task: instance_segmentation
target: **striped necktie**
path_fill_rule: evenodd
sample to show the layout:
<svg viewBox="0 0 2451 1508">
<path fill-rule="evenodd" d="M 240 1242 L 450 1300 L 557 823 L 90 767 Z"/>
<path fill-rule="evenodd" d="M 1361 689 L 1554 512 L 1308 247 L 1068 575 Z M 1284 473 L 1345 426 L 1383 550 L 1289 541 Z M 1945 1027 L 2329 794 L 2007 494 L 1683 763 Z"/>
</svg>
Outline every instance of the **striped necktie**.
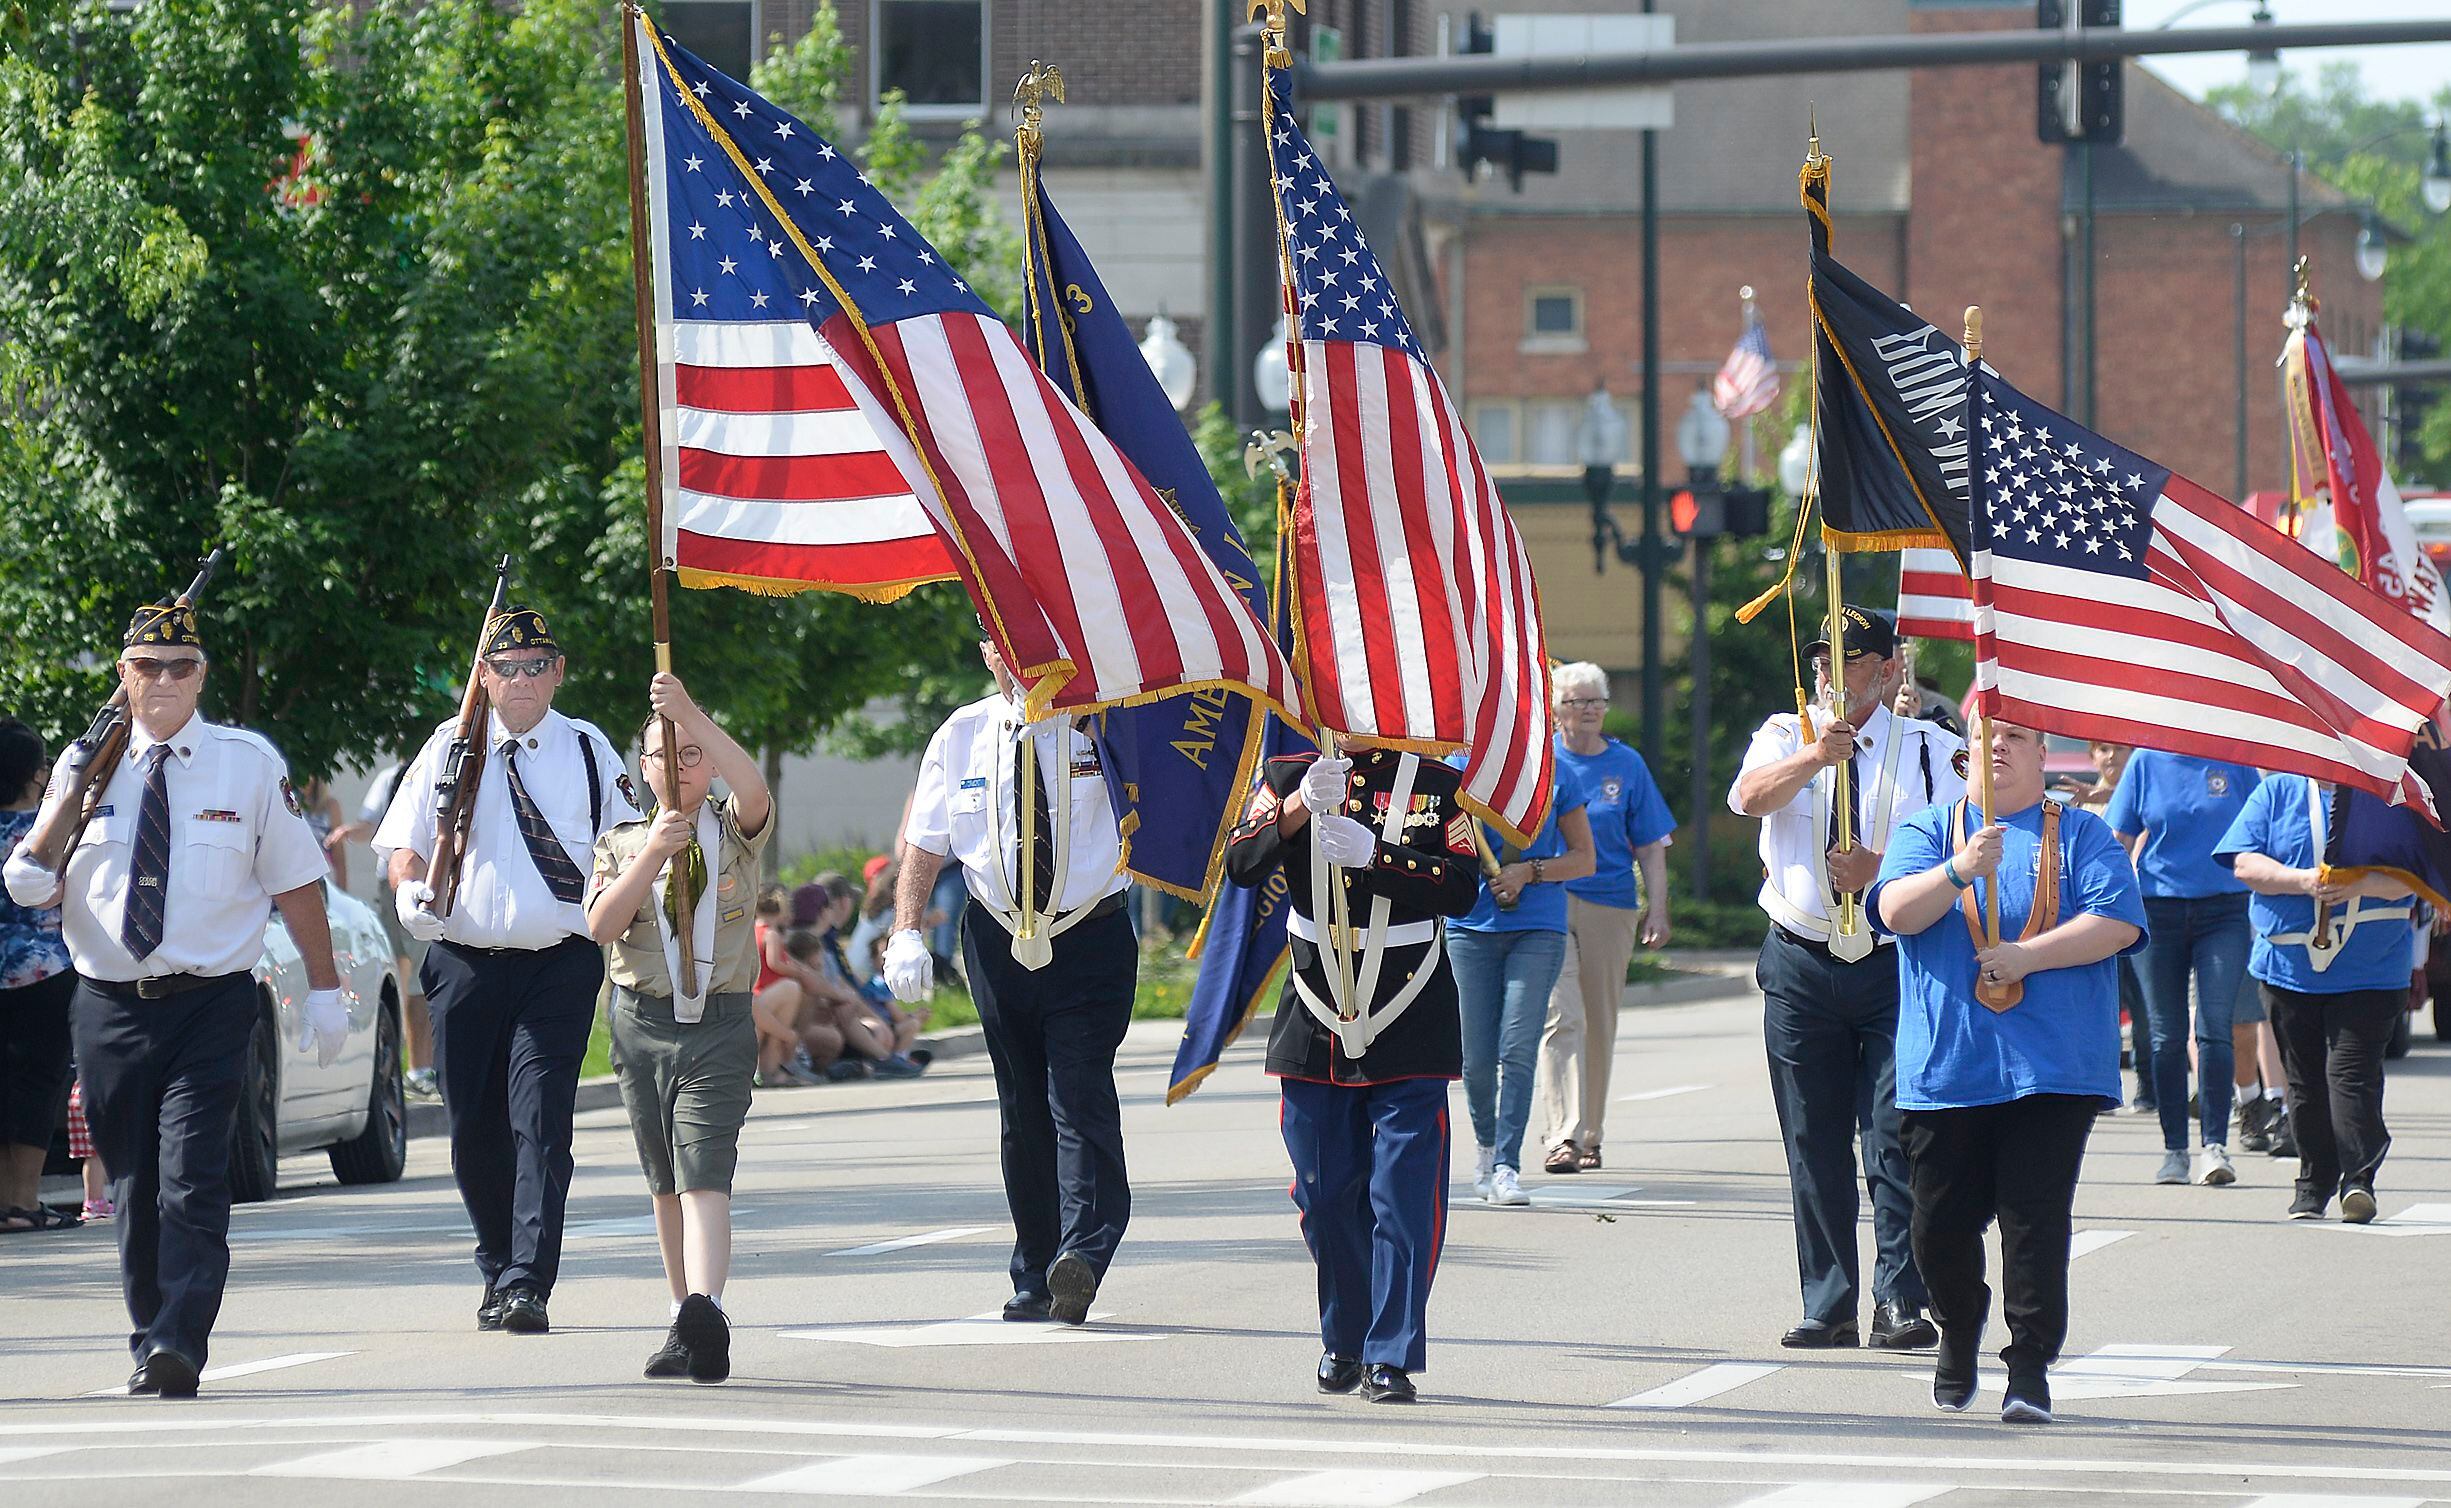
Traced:
<svg viewBox="0 0 2451 1508">
<path fill-rule="evenodd" d="M 578 904 L 584 897 L 585 879 L 529 795 L 520 774 L 516 756 L 520 745 L 518 739 L 505 739 L 502 745 L 502 760 L 518 829 L 531 857 L 557 903 Z"/>
<path fill-rule="evenodd" d="M 122 943 L 133 957 L 141 961 L 156 951 L 165 933 L 170 851 L 170 828 L 166 781 L 167 744 L 157 744 L 148 751 L 145 783 L 139 811 L 129 890 L 120 930 Z"/>
</svg>

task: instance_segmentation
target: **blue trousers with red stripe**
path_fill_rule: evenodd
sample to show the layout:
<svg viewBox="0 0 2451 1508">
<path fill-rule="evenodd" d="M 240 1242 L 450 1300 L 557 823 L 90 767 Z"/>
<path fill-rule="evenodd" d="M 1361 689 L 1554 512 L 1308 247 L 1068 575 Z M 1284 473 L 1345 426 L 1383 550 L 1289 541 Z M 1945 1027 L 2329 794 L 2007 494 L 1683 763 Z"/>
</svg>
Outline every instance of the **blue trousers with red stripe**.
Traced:
<svg viewBox="0 0 2451 1508">
<path fill-rule="evenodd" d="M 1290 1079 L 1282 1079 L 1282 1132 L 1295 1172 L 1291 1190 L 1317 1270 L 1322 1344 L 1332 1354 L 1419 1372 L 1426 1364 L 1426 1310 L 1445 1230 L 1449 1168 L 1448 1081 L 1425 1077 L 1357 1087 Z"/>
</svg>

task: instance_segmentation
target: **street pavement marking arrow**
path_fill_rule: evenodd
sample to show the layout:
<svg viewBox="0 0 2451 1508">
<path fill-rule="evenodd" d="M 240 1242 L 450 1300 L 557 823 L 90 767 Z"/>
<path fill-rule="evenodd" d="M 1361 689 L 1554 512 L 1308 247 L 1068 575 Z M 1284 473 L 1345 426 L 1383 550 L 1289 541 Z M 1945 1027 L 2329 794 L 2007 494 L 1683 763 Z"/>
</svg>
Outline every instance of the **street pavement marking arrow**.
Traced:
<svg viewBox="0 0 2451 1508">
<path fill-rule="evenodd" d="M 2187 1375 L 2228 1352 L 2229 1346 L 2145 1345 L 2110 1345 L 2054 1368 L 2049 1384 L 2056 1402 L 2184 1396 L 2282 1389 L 2298 1386 L 2290 1383 L 2220 1383 L 2183 1380 Z M 1981 1385 L 1988 1391 L 1998 1391 L 2005 1383 L 1999 1374 L 1986 1374 Z"/>
<path fill-rule="evenodd" d="M 2429 1236 L 2451 1234 L 2451 1204 L 2429 1203 L 2415 1205 L 2365 1225 L 2354 1225 L 2328 1221 L 2303 1223 L 2315 1229 L 2357 1235 L 2393 1237 Z"/>
<path fill-rule="evenodd" d="M 1154 1341 L 1169 1338 L 1163 1334 L 1051 1323 L 1019 1323 L 1003 1321 L 999 1310 L 961 1319 L 903 1325 L 823 1327 L 781 1331 L 782 1338 L 828 1341 L 894 1348 L 1066 1344 L 1107 1341 Z M 1109 1317 L 1095 1312 L 1089 1317 L 1094 1320 Z"/>
</svg>

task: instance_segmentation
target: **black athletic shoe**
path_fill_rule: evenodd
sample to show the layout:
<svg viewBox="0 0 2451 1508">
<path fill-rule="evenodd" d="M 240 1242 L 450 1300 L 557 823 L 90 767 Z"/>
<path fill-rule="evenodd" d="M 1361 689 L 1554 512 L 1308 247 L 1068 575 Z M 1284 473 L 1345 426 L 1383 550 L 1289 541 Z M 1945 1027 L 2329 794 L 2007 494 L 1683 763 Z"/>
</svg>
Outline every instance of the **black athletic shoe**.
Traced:
<svg viewBox="0 0 2451 1508">
<path fill-rule="evenodd" d="M 2038 1372 L 2012 1374 L 2006 1385 L 2000 1416 L 2003 1423 L 2051 1423 L 2054 1419 L 2046 1374 Z"/>
<path fill-rule="evenodd" d="M 674 1324 L 674 1333 L 688 1352 L 687 1374 L 693 1382 L 720 1383 L 729 1377 L 729 1324 L 724 1312 L 706 1294 L 692 1294 L 685 1298 Z"/>
<path fill-rule="evenodd" d="M 1960 1412 L 1969 1406 L 1977 1387 L 1977 1362 L 1981 1337 L 1981 1329 L 1954 1335 L 1944 1331 L 1938 1340 L 1931 1396 L 1935 1406 L 1945 1411 Z"/>
<path fill-rule="evenodd" d="M 647 1361 L 643 1374 L 649 1378 L 674 1378 L 686 1375 L 689 1367 L 690 1353 L 679 1337 L 679 1325 L 677 1319 L 668 1332 L 663 1344 Z"/>
</svg>

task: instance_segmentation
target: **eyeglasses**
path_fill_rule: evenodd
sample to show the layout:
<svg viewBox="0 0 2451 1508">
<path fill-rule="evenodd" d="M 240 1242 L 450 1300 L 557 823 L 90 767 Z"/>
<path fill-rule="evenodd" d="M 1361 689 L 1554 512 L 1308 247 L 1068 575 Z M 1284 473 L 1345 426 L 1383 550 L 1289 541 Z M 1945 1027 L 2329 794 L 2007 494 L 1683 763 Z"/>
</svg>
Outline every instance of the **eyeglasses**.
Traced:
<svg viewBox="0 0 2451 1508">
<path fill-rule="evenodd" d="M 678 750 L 679 761 L 684 769 L 696 769 L 701 763 L 705 754 L 700 746 L 684 746 Z M 643 750 L 641 757 L 643 761 L 663 762 L 663 749 L 658 745 Z"/>
<path fill-rule="evenodd" d="M 151 657 L 129 657 L 121 661 L 128 671 L 141 679 L 177 682 L 188 680 L 202 670 L 204 662 L 201 658 L 168 660 Z"/>
<path fill-rule="evenodd" d="M 1610 699 L 1606 697 L 1596 698 L 1564 698 L 1559 704 L 1562 709 L 1571 710 L 1580 710 L 1592 708 L 1604 708 L 1610 705 Z"/>
<path fill-rule="evenodd" d="M 560 663 L 559 655 L 547 655 L 536 659 L 520 660 L 488 659 L 484 662 L 487 669 L 501 679 L 540 678 Z"/>
</svg>

